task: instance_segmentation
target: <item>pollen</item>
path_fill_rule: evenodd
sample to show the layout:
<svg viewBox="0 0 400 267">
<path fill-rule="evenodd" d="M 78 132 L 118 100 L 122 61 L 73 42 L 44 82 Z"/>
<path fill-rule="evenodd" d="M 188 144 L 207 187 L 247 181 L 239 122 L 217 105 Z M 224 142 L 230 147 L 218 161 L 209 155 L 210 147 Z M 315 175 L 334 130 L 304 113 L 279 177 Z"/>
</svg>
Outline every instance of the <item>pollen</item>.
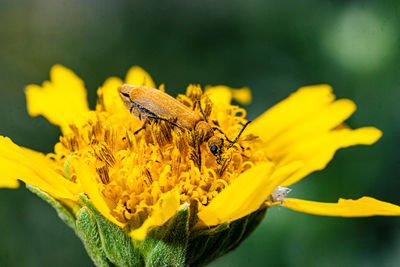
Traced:
<svg viewBox="0 0 400 267">
<path fill-rule="evenodd" d="M 71 131 L 61 137 L 55 148 L 55 154 L 51 156 L 60 166 L 59 171 L 67 174 L 67 178 L 79 184 L 79 177 L 73 167 L 69 165 L 70 158 L 74 158 L 83 162 L 95 171 L 97 186 L 115 218 L 122 223 L 127 223 L 134 227 L 140 226 L 149 215 L 152 209 L 162 194 L 172 191 L 178 192 L 181 204 L 188 203 L 196 203 L 199 212 L 205 207 L 222 191 L 243 172 L 253 166 L 257 161 L 268 161 L 268 157 L 260 147 L 257 136 L 244 133 L 232 147 L 228 142 L 223 148 L 221 160 L 217 162 L 216 158 L 210 151 L 206 143 L 201 144 L 199 155 L 196 146 L 196 137 L 194 131 L 177 127 L 167 121 L 155 120 L 148 119 L 143 123 L 132 116 L 128 111 L 119 113 L 107 110 L 101 95 L 96 110 L 90 112 L 87 122 L 80 126 L 70 125 Z M 187 88 L 186 94 L 178 95 L 177 100 L 201 115 L 199 106 L 195 104 L 199 100 L 211 125 L 220 128 L 231 140 L 236 137 L 246 122 L 246 111 L 238 106 L 227 104 L 214 105 L 208 96 L 204 94 L 199 86 L 191 85 Z"/>
</svg>

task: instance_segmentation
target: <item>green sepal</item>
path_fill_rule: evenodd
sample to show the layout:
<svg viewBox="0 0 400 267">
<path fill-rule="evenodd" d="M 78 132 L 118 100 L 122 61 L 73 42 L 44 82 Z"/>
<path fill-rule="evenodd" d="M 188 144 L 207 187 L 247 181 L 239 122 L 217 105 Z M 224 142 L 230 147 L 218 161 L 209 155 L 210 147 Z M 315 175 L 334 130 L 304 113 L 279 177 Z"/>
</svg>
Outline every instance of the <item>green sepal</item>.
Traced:
<svg viewBox="0 0 400 267">
<path fill-rule="evenodd" d="M 75 227 L 75 216 L 64 206 L 58 201 L 56 200 L 48 194 L 46 193 L 34 186 L 27 184 L 26 186 L 28 190 L 29 190 L 40 197 L 40 198 L 44 200 L 48 203 L 56 210 L 59 217 L 68 225 L 73 228 Z"/>
<path fill-rule="evenodd" d="M 55 208 L 59 217 L 68 225 L 73 228 L 81 239 L 89 255 L 97 266 L 203 266 L 208 263 L 236 248 L 258 225 L 266 214 L 266 209 L 260 210 L 240 219 L 230 223 L 225 223 L 212 228 L 197 230 L 189 229 L 191 216 L 189 205 L 182 205 L 176 215 L 163 225 L 153 228 L 148 234 L 145 240 L 141 241 L 135 240 L 130 237 L 127 229 L 122 229 L 101 215 L 83 193 L 80 197 L 84 205 L 75 215 L 67 208 L 48 194 L 31 185 L 27 185 L 27 188 Z"/>
<path fill-rule="evenodd" d="M 102 248 L 101 240 L 97 224 L 95 217 L 90 210 L 86 207 L 82 207 L 76 214 L 77 219 L 76 222 L 76 232 L 82 241 L 89 255 L 97 267 L 98 266 L 103 266 L 105 267 L 112 266 L 108 260 Z"/>
<path fill-rule="evenodd" d="M 209 228 L 210 229 L 203 229 L 191 232 L 191 239 L 193 239 L 199 236 L 210 236 L 215 235 L 221 232 L 226 230 L 230 227 L 230 223 L 226 222 L 217 226 Z"/>
<path fill-rule="evenodd" d="M 85 195 L 81 194 L 80 197 L 81 200 L 92 213 L 94 217 L 97 224 L 98 232 L 100 236 L 101 244 L 102 249 L 109 260 L 114 264 L 118 266 L 144 266 L 143 259 L 141 256 L 139 249 L 134 246 L 127 232 L 111 222 L 98 212 L 96 208 L 90 202 Z"/>
<path fill-rule="evenodd" d="M 234 249 L 254 231 L 265 215 L 267 209 L 263 209 L 254 212 L 251 214 L 238 220 L 232 222 L 228 224 L 223 224 L 213 228 L 205 230 L 192 231 L 189 241 L 187 256 L 188 261 L 185 266 L 203 266 L 210 262 Z"/>
<path fill-rule="evenodd" d="M 135 244 L 140 246 L 143 255 L 145 259 L 145 266 L 185 266 L 186 262 L 186 257 L 189 235 L 189 228 L 190 210 L 188 204 L 182 205 L 176 215 L 168 221 L 165 225 L 154 228 L 150 231 L 144 241 L 133 241 Z"/>
</svg>

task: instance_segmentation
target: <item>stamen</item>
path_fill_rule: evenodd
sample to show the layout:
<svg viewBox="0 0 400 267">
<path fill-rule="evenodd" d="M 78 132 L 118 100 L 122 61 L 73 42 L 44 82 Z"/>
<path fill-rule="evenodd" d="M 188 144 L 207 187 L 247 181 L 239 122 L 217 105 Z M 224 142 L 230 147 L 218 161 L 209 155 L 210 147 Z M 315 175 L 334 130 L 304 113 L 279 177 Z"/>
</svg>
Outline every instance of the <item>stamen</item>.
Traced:
<svg viewBox="0 0 400 267">
<path fill-rule="evenodd" d="M 105 166 L 98 168 L 96 168 L 96 170 L 103 184 L 107 184 L 111 181 L 110 180 L 108 172 L 108 168 L 106 164 Z"/>
</svg>

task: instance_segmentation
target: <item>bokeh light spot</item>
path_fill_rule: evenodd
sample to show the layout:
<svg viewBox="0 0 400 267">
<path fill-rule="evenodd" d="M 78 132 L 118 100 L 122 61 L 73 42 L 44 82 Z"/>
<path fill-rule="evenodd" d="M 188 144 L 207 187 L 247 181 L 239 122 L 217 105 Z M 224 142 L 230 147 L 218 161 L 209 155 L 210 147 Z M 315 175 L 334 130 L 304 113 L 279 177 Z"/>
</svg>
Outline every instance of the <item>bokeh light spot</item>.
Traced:
<svg viewBox="0 0 400 267">
<path fill-rule="evenodd" d="M 374 72 L 385 66 L 393 56 L 394 47 L 396 40 L 396 36 L 393 25 L 387 20 L 375 14 L 370 10 L 363 7 L 357 7 L 353 6 L 343 11 L 331 25 L 329 25 L 322 38 L 323 48 L 328 55 L 346 70 L 358 73 L 369 73 Z"/>
</svg>

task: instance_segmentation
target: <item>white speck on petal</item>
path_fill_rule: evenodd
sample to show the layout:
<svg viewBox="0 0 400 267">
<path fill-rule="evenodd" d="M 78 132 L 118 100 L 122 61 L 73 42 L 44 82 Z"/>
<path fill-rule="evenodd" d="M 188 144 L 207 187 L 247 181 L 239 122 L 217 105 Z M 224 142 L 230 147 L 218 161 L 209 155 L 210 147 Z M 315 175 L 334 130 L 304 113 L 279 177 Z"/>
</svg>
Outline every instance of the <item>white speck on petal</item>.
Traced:
<svg viewBox="0 0 400 267">
<path fill-rule="evenodd" d="M 286 187 L 278 186 L 271 194 L 268 199 L 268 201 L 272 203 L 277 202 L 282 202 L 286 196 L 291 190 L 290 188 Z"/>
</svg>

